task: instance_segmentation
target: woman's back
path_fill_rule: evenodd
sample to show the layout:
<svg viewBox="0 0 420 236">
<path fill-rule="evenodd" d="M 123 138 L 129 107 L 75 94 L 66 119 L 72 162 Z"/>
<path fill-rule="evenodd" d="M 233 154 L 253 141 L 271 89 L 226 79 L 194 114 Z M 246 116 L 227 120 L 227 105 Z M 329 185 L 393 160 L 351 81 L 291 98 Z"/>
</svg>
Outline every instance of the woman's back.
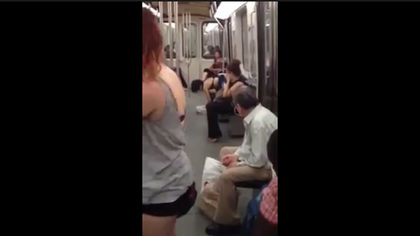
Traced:
<svg viewBox="0 0 420 236">
<path fill-rule="evenodd" d="M 193 183 L 193 179 L 190 162 L 184 150 L 185 144 L 185 138 L 180 121 L 175 100 L 170 88 L 163 80 L 159 79 L 158 82 L 165 96 L 165 101 L 161 117 L 155 120 L 147 119 L 143 119 L 142 125 L 143 153 L 142 151 L 143 192 L 143 204 L 164 203 L 168 203 L 174 201 L 185 192 L 188 187 Z"/>
</svg>

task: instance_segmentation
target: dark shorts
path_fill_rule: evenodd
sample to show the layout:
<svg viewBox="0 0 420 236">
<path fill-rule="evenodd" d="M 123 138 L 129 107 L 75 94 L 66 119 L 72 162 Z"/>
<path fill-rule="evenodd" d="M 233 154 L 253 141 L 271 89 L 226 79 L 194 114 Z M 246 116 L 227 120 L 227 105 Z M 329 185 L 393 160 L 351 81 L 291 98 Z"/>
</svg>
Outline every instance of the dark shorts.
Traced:
<svg viewBox="0 0 420 236">
<path fill-rule="evenodd" d="M 204 72 L 207 72 L 207 77 L 205 78 L 210 78 L 215 77 L 218 75 L 216 74 L 212 71 L 210 69 L 206 68 L 205 70 L 204 68 Z"/>
<path fill-rule="evenodd" d="M 226 83 L 226 79 L 224 75 L 218 75 L 218 88 L 221 89 L 222 89 L 224 83 Z"/>
<path fill-rule="evenodd" d="M 197 196 L 197 193 L 195 187 L 195 183 L 193 183 L 184 194 L 180 196 L 177 200 L 171 203 L 152 204 L 142 205 L 142 213 L 145 214 L 162 217 L 169 216 L 175 216 L 180 217 L 188 213 L 194 204 Z"/>
</svg>

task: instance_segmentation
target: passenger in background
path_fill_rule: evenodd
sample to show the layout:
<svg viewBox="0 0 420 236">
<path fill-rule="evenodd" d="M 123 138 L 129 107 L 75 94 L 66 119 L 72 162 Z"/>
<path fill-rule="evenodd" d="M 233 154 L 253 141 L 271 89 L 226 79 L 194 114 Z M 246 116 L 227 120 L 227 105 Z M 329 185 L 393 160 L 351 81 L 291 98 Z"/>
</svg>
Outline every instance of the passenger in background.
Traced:
<svg viewBox="0 0 420 236">
<path fill-rule="evenodd" d="M 246 79 L 241 74 L 240 65 L 241 61 L 235 59 L 227 66 L 226 79 L 226 85 L 223 90 L 221 97 L 217 97 L 214 101 L 209 102 L 206 106 L 206 110 L 208 123 L 208 138 L 210 142 L 216 142 L 222 135 L 218 122 L 218 114 L 234 114 L 234 108 L 232 104 L 232 93 L 242 85 L 246 84 Z"/>
<path fill-rule="evenodd" d="M 216 77 L 218 73 L 221 73 L 224 61 L 224 60 L 222 56 L 222 52 L 219 50 L 215 50 L 214 55 L 214 61 L 211 67 L 205 69 L 203 75 L 201 79 L 203 82 L 208 78 L 212 77 Z"/>
<path fill-rule="evenodd" d="M 206 228 L 206 233 L 213 235 L 221 233 L 234 233 L 240 230 L 240 217 L 237 211 L 237 201 L 238 197 L 234 183 L 248 181 L 269 181 L 272 177 L 272 166 L 267 157 L 267 143 L 273 131 L 277 129 L 277 117 L 272 112 L 261 105 L 250 87 L 241 87 L 234 100 L 236 110 L 238 115 L 244 117 L 245 135 L 241 147 L 222 147 L 219 157 L 221 161 L 227 168 L 215 182 L 207 184 L 198 199 L 197 203 L 200 210 L 215 222 Z"/>
<path fill-rule="evenodd" d="M 210 45 L 209 44 L 206 48 L 205 46 L 206 50 L 203 55 L 203 58 L 210 59 L 213 57 L 214 57 L 214 47 Z"/>
<path fill-rule="evenodd" d="M 271 180 L 271 181 L 267 187 L 263 190 L 262 195 L 262 200 L 260 206 L 260 210 L 256 222 L 252 231 L 252 236 L 258 236 L 262 235 L 266 236 L 277 235 L 278 227 L 278 178 L 276 177 Z M 267 153 L 270 160 L 273 166 L 274 171 L 278 176 L 278 130 L 275 130 L 271 136 L 269 141 L 267 145 Z"/>
<path fill-rule="evenodd" d="M 183 113 L 182 109 L 186 105 L 181 101 L 186 98 L 179 97 L 181 87 L 175 73 L 161 63 L 163 52 L 162 39 L 156 17 L 148 10 L 143 7 L 142 12 L 142 147 L 142 174 L 142 236 L 162 236 L 175 235 L 175 225 L 177 217 L 184 215 L 188 212 L 195 202 L 196 195 L 191 164 L 189 159 L 184 151 L 185 143 L 185 138 L 179 115 Z"/>
<path fill-rule="evenodd" d="M 210 95 L 212 89 L 217 89 L 217 85 L 219 84 L 219 80 L 218 75 L 222 70 L 224 61 L 223 60 L 222 54 L 220 50 L 218 50 L 214 52 L 214 62 L 210 68 L 206 68 L 201 79 L 203 91 L 205 95 L 207 103 L 211 101 L 211 93 Z M 203 108 L 204 110 L 204 105 Z"/>
</svg>

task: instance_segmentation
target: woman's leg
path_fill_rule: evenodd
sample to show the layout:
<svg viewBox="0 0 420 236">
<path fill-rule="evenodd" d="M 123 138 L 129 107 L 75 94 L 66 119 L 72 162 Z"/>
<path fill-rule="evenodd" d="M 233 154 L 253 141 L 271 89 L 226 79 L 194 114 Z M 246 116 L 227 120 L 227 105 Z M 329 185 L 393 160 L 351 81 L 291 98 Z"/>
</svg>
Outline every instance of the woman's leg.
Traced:
<svg viewBox="0 0 420 236">
<path fill-rule="evenodd" d="M 214 77 L 213 82 L 212 80 L 213 84 L 213 89 L 214 87 L 217 91 L 219 88 L 219 78 L 218 77 Z"/>
<path fill-rule="evenodd" d="M 208 137 L 213 140 L 221 137 L 222 135 L 218 122 L 218 114 L 225 114 L 230 113 L 233 109 L 230 103 L 220 102 L 211 102 L 206 105 L 208 124 Z"/>
<path fill-rule="evenodd" d="M 212 85 L 212 79 L 208 79 L 203 82 L 203 91 L 205 95 L 207 103 L 211 102 L 211 99 L 209 90 Z"/>
<path fill-rule="evenodd" d="M 142 217 L 142 235 L 145 236 L 170 236 L 175 235 L 175 230 L 176 216 L 163 217 L 159 217 L 143 214 Z"/>
<path fill-rule="evenodd" d="M 218 102 L 211 102 L 206 105 L 206 111 L 208 123 L 208 138 L 211 139 L 216 139 L 221 137 L 222 135 L 219 127 L 218 120 L 218 106 L 219 106 Z"/>
<path fill-rule="evenodd" d="M 202 78 L 200 79 L 204 82 L 207 77 L 208 77 L 208 73 L 206 72 L 204 72 Z"/>
</svg>

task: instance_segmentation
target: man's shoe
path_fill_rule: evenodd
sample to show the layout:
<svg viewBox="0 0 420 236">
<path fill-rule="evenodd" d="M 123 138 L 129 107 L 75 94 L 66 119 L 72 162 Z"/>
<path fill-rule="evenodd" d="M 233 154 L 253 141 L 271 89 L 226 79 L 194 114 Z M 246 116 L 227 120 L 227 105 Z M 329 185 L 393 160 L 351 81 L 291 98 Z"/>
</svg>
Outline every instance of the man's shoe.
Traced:
<svg viewBox="0 0 420 236">
<path fill-rule="evenodd" d="M 240 232 L 240 226 L 238 225 L 230 226 L 232 225 L 223 225 L 215 223 L 213 223 L 206 227 L 206 228 L 205 232 L 210 235 L 216 235 L 227 234 L 225 235 L 235 234 Z"/>
</svg>

